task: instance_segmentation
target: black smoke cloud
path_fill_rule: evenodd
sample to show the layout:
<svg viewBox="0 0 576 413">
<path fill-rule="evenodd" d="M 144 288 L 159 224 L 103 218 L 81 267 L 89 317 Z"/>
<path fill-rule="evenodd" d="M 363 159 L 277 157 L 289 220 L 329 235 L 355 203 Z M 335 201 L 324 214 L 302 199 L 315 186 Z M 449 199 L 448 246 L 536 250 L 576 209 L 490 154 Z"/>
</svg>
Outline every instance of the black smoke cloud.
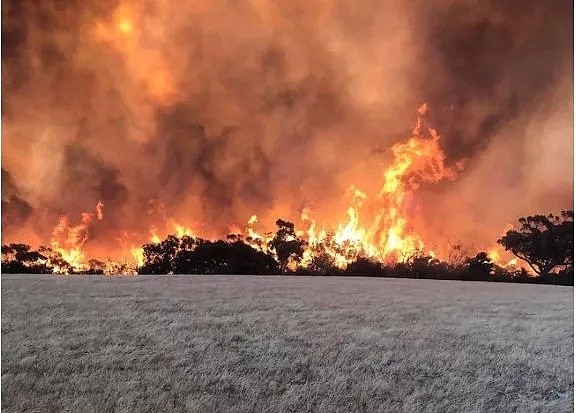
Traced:
<svg viewBox="0 0 576 413">
<path fill-rule="evenodd" d="M 498 130 L 514 119 L 530 113 L 539 99 L 549 90 L 559 87 L 573 71 L 573 18 L 572 3 L 566 1 L 552 2 L 545 5 L 539 2 L 507 2 L 487 1 L 454 3 L 452 7 L 443 8 L 432 5 L 422 13 L 426 43 L 423 48 L 422 62 L 430 68 L 423 73 L 421 87 L 425 94 L 425 99 L 437 111 L 436 124 L 445 137 L 445 148 L 450 157 L 470 157 L 488 146 Z"/>
<path fill-rule="evenodd" d="M 467 169 L 456 182 L 422 190 L 420 201 L 427 232 L 443 237 L 493 239 L 503 225 L 521 214 L 571 206 L 573 158 L 565 155 L 572 147 L 572 95 L 573 60 L 573 15 L 571 2 L 509 1 L 326 1 L 246 2 L 60 1 L 10 0 L 3 2 L 2 164 L 20 193 L 2 200 L 23 204 L 3 214 L 3 228 L 7 237 L 30 224 L 30 231 L 46 240 L 58 215 L 66 212 L 73 218 L 103 200 L 106 215 L 97 234 L 109 235 L 123 231 L 146 235 L 151 224 L 158 226 L 159 216 L 219 233 L 232 224 L 242 225 L 253 212 L 268 224 L 280 216 L 296 220 L 302 206 L 309 206 L 317 218 L 331 225 L 345 218 L 346 188 L 353 184 L 373 195 L 381 184 L 381 169 L 391 158 L 386 148 L 410 135 L 417 107 L 425 101 L 431 106 L 431 122 L 441 134 L 450 164 L 467 158 Z M 162 214 L 149 212 L 150 199 L 162 206 Z M 544 183 L 534 179 L 535 175 L 548 177 Z"/>
<path fill-rule="evenodd" d="M 22 197 L 18 188 L 14 182 L 9 172 L 2 169 L 1 173 L 2 185 L 2 226 L 13 224 L 18 225 L 23 225 L 32 213 L 32 208 Z"/>
</svg>

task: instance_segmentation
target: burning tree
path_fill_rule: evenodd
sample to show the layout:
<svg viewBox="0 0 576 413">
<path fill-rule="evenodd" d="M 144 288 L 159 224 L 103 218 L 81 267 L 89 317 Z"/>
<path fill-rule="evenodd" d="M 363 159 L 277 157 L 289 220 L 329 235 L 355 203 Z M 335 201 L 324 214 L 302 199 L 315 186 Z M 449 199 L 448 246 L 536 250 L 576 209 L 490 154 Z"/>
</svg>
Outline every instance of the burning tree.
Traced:
<svg viewBox="0 0 576 413">
<path fill-rule="evenodd" d="M 32 250 L 29 245 L 18 243 L 12 243 L 14 244 L 3 245 L 1 249 L 2 255 L 2 273 L 51 273 L 53 269 L 46 265 L 47 257 L 36 250 Z"/>
<path fill-rule="evenodd" d="M 290 263 L 299 263 L 302 259 L 304 254 L 306 242 L 297 237 L 293 223 L 279 219 L 276 222 L 278 229 L 275 236 L 269 243 L 269 247 L 275 251 L 282 271 L 284 272 Z"/>
<path fill-rule="evenodd" d="M 39 274 L 55 273 L 66 274 L 71 273 L 73 268 L 62 256 L 59 252 L 55 251 L 48 247 L 42 246 L 35 250 L 32 249 L 30 245 L 19 243 L 11 243 L 13 244 L 2 245 L 2 273 L 16 273 Z"/>
</svg>

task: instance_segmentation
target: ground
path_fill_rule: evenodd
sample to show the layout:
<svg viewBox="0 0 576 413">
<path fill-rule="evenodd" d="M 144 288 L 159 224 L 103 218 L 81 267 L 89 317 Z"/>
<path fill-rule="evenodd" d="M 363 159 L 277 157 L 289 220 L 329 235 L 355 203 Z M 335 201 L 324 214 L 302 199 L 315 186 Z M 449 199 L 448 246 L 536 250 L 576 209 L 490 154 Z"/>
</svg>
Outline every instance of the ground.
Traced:
<svg viewBox="0 0 576 413">
<path fill-rule="evenodd" d="M 3 412 L 498 412 L 573 412 L 573 287 L 428 280 L 326 277 L 178 276 L 106 277 L 86 276 L 2 276 L 1 402 Z"/>
</svg>

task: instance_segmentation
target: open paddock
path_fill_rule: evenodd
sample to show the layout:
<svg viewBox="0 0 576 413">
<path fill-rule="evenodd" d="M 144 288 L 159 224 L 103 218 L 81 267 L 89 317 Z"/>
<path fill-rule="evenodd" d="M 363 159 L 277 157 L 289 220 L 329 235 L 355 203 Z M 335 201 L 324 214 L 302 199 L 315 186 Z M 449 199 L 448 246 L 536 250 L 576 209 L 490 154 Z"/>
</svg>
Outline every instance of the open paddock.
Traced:
<svg viewBox="0 0 576 413">
<path fill-rule="evenodd" d="M 2 276 L 2 408 L 6 412 L 360 412 L 572 412 L 573 408 L 573 287 L 425 280 L 331 277 L 175 276 L 102 277 L 94 276 Z"/>
</svg>

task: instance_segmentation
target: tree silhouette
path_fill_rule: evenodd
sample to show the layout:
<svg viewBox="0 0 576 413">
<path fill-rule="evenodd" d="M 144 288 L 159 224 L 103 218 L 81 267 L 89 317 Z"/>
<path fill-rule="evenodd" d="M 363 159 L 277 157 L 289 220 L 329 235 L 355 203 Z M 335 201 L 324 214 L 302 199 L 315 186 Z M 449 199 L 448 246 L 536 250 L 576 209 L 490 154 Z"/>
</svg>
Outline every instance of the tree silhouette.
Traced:
<svg viewBox="0 0 576 413">
<path fill-rule="evenodd" d="M 107 267 L 105 262 L 95 259 L 90 259 L 88 262 L 88 269 L 83 272 L 85 274 L 98 275 L 102 275 L 106 273 Z"/>
<path fill-rule="evenodd" d="M 144 257 L 144 264 L 138 269 L 138 273 L 143 274 L 168 274 L 174 271 L 173 265 L 177 254 L 183 251 L 192 250 L 198 245 L 206 241 L 199 238 L 198 239 L 187 236 L 180 238 L 170 235 L 160 243 L 151 243 L 143 245 Z"/>
<path fill-rule="evenodd" d="M 59 252 L 55 251 L 49 247 L 41 246 L 38 250 L 43 256 L 47 257 L 47 264 L 50 269 L 50 273 L 56 271 L 60 273 L 67 274 L 73 273 L 73 268 L 63 257 Z"/>
<path fill-rule="evenodd" d="M 279 219 L 276 222 L 278 229 L 275 236 L 269 243 L 269 247 L 275 251 L 280 265 L 281 271 L 285 272 L 287 267 L 290 262 L 294 262 L 299 263 L 303 256 L 306 242 L 297 237 L 293 223 Z"/>
<path fill-rule="evenodd" d="M 383 267 L 379 262 L 363 257 L 358 257 L 357 259 L 347 265 L 345 272 L 351 275 L 359 275 L 380 276 L 385 275 L 385 271 Z"/>
<path fill-rule="evenodd" d="M 509 230 L 498 242 L 507 250 L 511 251 L 514 255 L 528 263 L 533 270 L 540 275 L 545 276 L 555 270 L 573 274 L 573 256 L 574 252 L 573 243 L 574 233 L 573 210 L 561 212 L 561 216 L 547 215 L 536 215 L 518 219 L 521 227 L 516 230 Z"/>
<path fill-rule="evenodd" d="M 173 272 L 180 274 L 271 274 L 277 271 L 277 262 L 270 256 L 261 251 L 255 249 L 241 241 L 227 242 L 221 240 L 214 242 L 204 242 L 198 245 L 192 250 L 182 250 L 177 253 L 173 261 Z"/>
<path fill-rule="evenodd" d="M 221 240 L 213 242 L 198 238 L 169 236 L 160 243 L 153 243 L 144 245 L 144 264 L 137 270 L 141 274 L 270 274 L 276 273 L 278 269 L 277 262 L 269 255 L 252 247 L 234 236 L 228 236 L 226 241 Z"/>
<path fill-rule="evenodd" d="M 495 267 L 494 264 L 486 252 L 480 252 L 473 257 L 466 259 L 464 269 L 465 267 L 467 273 L 468 279 L 473 280 L 488 280 L 492 274 L 494 274 Z"/>
<path fill-rule="evenodd" d="M 325 252 L 320 252 L 315 254 L 306 268 L 310 274 L 315 275 L 337 275 L 342 272 L 336 265 L 335 259 L 329 254 Z"/>
<path fill-rule="evenodd" d="M 418 253 L 418 254 L 410 258 L 410 260 L 406 262 L 411 273 L 415 278 L 434 278 L 436 275 L 436 269 L 440 262 L 440 261 L 433 257 L 422 253 Z"/>
<path fill-rule="evenodd" d="M 2 245 L 1 249 L 2 255 L 2 261 L 1 265 L 2 273 L 9 273 L 44 274 L 53 272 L 53 268 L 47 265 L 47 257 L 37 250 L 32 250 L 29 245 L 18 243 L 14 243 L 12 244 Z"/>
</svg>

